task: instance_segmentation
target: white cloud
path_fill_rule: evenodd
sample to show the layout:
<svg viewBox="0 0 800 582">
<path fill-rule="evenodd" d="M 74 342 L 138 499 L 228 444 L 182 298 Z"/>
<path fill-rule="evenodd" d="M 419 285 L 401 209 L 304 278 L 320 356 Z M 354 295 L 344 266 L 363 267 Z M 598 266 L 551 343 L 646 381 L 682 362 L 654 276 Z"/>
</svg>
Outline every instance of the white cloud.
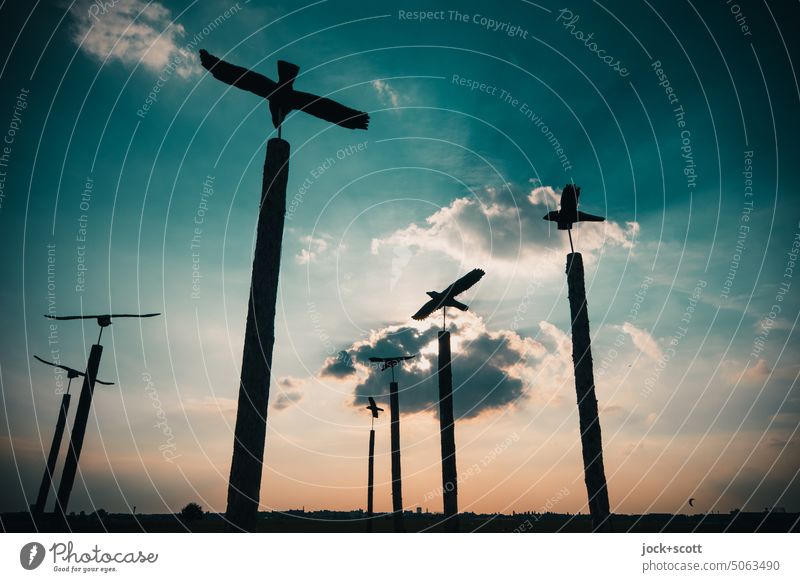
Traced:
<svg viewBox="0 0 800 582">
<path fill-rule="evenodd" d="M 373 88 L 375 89 L 379 97 L 385 102 L 389 102 L 394 108 L 398 107 L 399 101 L 399 95 L 395 89 L 387 82 L 376 78 L 372 83 Z"/>
<path fill-rule="evenodd" d="M 430 252 L 441 253 L 463 264 L 479 264 L 494 271 L 515 271 L 522 262 L 525 270 L 535 265 L 539 275 L 563 275 L 564 251 L 569 248 L 568 238 L 543 219 L 544 214 L 556 207 L 560 195 L 550 186 L 538 186 L 522 194 L 515 192 L 510 184 L 498 190 L 490 186 L 472 196 L 457 198 L 427 217 L 424 224 L 413 223 L 397 230 L 386 237 L 372 239 L 371 252 L 377 255 L 385 248 L 408 248 L 415 252 Z M 639 231 L 639 223 L 629 222 L 622 225 L 612 220 L 601 223 L 579 224 L 572 232 L 576 247 L 589 260 L 607 247 L 632 248 Z"/>
<path fill-rule="evenodd" d="M 317 261 L 330 247 L 329 241 L 330 237 L 326 235 L 315 237 L 308 235 L 301 237 L 301 242 L 307 247 L 302 249 L 295 257 L 296 264 L 306 265 Z"/>
<path fill-rule="evenodd" d="M 86 53 L 101 60 L 117 60 L 130 67 L 140 64 L 153 72 L 162 73 L 170 64 L 174 69 L 174 73 L 185 79 L 202 71 L 195 52 L 179 44 L 186 33 L 182 24 L 172 22 L 172 12 L 160 3 L 141 0 L 126 0 L 126 1 L 98 3 L 78 2 L 72 6 L 71 13 L 76 23 L 73 39 Z"/>
<path fill-rule="evenodd" d="M 630 336 L 636 348 L 646 355 L 656 361 L 660 360 L 663 356 L 663 352 L 657 342 L 649 332 L 635 326 L 629 322 L 625 322 L 622 326 L 613 326 L 614 328 L 624 332 Z"/>
</svg>

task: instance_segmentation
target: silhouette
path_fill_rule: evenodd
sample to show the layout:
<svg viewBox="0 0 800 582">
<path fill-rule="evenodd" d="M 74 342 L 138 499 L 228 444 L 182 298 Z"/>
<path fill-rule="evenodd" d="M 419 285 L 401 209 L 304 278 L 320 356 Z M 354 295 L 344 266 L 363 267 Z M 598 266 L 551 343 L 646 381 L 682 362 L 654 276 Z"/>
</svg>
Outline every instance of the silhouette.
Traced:
<svg viewBox="0 0 800 582">
<path fill-rule="evenodd" d="M 365 408 L 372 412 L 371 421 L 371 426 L 369 440 L 368 465 L 368 481 L 367 504 L 367 531 L 371 532 L 373 528 L 373 501 L 374 479 L 374 453 L 375 441 L 374 420 L 378 417 L 378 413 L 384 409 L 377 407 L 373 397 L 368 397 L 370 405 Z"/>
<path fill-rule="evenodd" d="M 396 381 L 394 368 L 404 361 L 412 359 L 417 355 L 407 356 L 379 357 L 370 357 L 369 361 L 376 363 L 381 363 L 381 372 L 390 369 L 392 373 L 392 378 L 390 385 L 391 446 L 392 498 L 393 506 L 393 520 L 395 532 L 402 532 L 406 530 L 403 521 L 402 484 L 401 475 L 399 399 L 398 385 Z"/>
<path fill-rule="evenodd" d="M 81 452 L 93 396 L 96 379 L 103 348 L 100 342 L 104 328 L 112 324 L 113 319 L 126 318 L 147 318 L 160 315 L 158 312 L 147 314 L 116 314 L 94 315 L 59 316 L 45 315 L 46 318 L 60 321 L 73 320 L 95 319 L 100 327 L 97 343 L 92 345 L 83 383 L 82 388 L 70 438 L 70 442 L 57 494 L 56 505 L 56 510 L 65 525 L 67 521 L 67 507 L 74 483 Z"/>
<path fill-rule="evenodd" d="M 38 515 L 44 513 L 47 500 L 52 484 L 52 478 L 59 454 L 71 398 L 70 391 L 72 379 L 86 375 L 72 368 L 44 360 L 35 355 L 35 359 L 43 363 L 67 372 L 68 382 L 67 390 L 62 396 L 62 400 L 56 425 L 44 472 L 34 507 L 34 514 Z M 113 383 L 96 380 L 98 384 L 113 385 Z"/>
<path fill-rule="evenodd" d="M 566 268 L 571 319 L 572 352 L 585 478 L 593 531 L 611 531 L 610 507 L 603 461 L 602 438 L 594 381 L 590 331 L 586 298 L 582 254 L 574 252 L 570 231 L 573 223 L 583 221 L 603 221 L 603 218 L 578 212 L 577 203 L 581 188 L 569 183 L 562 191 L 561 210 L 548 213 L 544 219 L 557 221 L 559 230 L 567 230 L 570 237 L 571 253 L 567 255 Z"/>
<path fill-rule="evenodd" d="M 350 108 L 330 99 L 312 94 L 294 90 L 293 83 L 299 71 L 299 66 L 281 60 L 277 62 L 278 72 L 278 83 L 251 70 L 224 61 L 204 50 L 200 50 L 201 64 L 217 79 L 243 90 L 249 91 L 269 101 L 269 106 L 274 127 L 278 129 L 280 138 L 281 126 L 287 115 L 293 110 L 300 110 L 329 122 L 351 129 L 368 129 L 369 117 L 367 113 Z"/>
<path fill-rule="evenodd" d="M 690 507 L 694 507 L 694 504 L 695 498 L 691 498 L 688 500 L 688 504 Z"/>
<path fill-rule="evenodd" d="M 297 109 L 349 129 L 368 129 L 369 116 L 365 113 L 346 107 L 330 99 L 294 90 L 293 84 L 300 67 L 279 60 L 277 83 L 253 71 L 223 61 L 201 49 L 201 63 L 217 79 L 268 100 L 273 124 L 278 129 L 278 137 L 268 140 L 263 176 L 242 362 L 226 513 L 230 529 L 237 531 L 253 531 L 256 527 L 262 473 L 273 350 L 275 338 L 274 328 L 282 239 L 284 227 L 290 146 L 281 137 L 282 126 L 289 112 Z"/>
<path fill-rule="evenodd" d="M 560 210 L 556 211 L 552 211 L 545 215 L 542 219 L 556 222 L 558 230 L 567 230 L 572 251 L 575 252 L 572 243 L 571 230 L 574 223 L 583 221 L 602 222 L 606 218 L 578 211 L 578 201 L 581 189 L 573 184 L 568 184 L 562 189 Z"/>
<path fill-rule="evenodd" d="M 180 516 L 184 522 L 193 522 L 201 519 L 205 516 L 201 506 L 195 502 L 191 502 L 184 506 L 180 512 Z"/>
<path fill-rule="evenodd" d="M 365 409 L 371 410 L 373 419 L 378 417 L 378 413 L 384 411 L 384 409 L 377 406 L 373 397 L 368 397 L 369 405 Z"/>
<path fill-rule="evenodd" d="M 476 268 L 453 283 L 442 292 L 430 291 L 426 293 L 432 298 L 412 317 L 416 320 L 421 320 L 426 318 L 439 308 L 443 308 L 443 328 L 438 334 L 439 354 L 438 358 L 439 412 L 442 461 L 442 488 L 445 531 L 458 532 L 457 475 L 452 386 L 451 351 L 450 334 L 446 329 L 446 307 L 451 306 L 464 311 L 468 310 L 468 306 L 455 300 L 456 296 L 470 288 L 484 276 L 485 272 Z"/>
<path fill-rule="evenodd" d="M 453 283 L 442 292 L 430 291 L 426 293 L 432 298 L 419 309 L 420 310 L 411 317 L 416 320 L 423 320 L 439 309 L 443 308 L 443 330 L 446 326 L 446 307 L 454 307 L 462 311 L 468 311 L 468 306 L 456 300 L 455 297 L 467 290 L 477 283 L 486 274 L 483 270 L 476 268 Z"/>
</svg>

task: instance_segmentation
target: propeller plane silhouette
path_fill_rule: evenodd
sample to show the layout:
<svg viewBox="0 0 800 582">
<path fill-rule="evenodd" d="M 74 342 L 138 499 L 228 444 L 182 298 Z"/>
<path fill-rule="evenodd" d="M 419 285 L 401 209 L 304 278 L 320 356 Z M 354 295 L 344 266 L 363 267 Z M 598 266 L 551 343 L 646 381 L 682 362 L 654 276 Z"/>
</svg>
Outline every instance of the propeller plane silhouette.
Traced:
<svg viewBox="0 0 800 582">
<path fill-rule="evenodd" d="M 543 217 L 544 220 L 556 222 L 558 230 L 571 230 L 574 223 L 583 221 L 600 222 L 605 221 L 604 217 L 594 215 L 582 212 L 578 210 L 578 201 L 581 189 L 573 184 L 567 184 L 562 191 L 559 210 L 550 212 Z"/>
<path fill-rule="evenodd" d="M 378 418 L 378 413 L 385 410 L 382 408 L 378 407 L 373 397 L 368 397 L 369 403 L 365 408 L 371 411 L 373 418 Z"/>
</svg>

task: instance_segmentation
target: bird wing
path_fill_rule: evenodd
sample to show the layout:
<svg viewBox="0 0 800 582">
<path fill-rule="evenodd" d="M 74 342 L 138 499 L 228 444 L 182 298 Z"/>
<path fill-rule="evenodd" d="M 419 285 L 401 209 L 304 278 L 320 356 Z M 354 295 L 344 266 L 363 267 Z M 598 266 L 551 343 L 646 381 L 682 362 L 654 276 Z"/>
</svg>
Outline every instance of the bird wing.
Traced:
<svg viewBox="0 0 800 582">
<path fill-rule="evenodd" d="M 55 320 L 65 320 L 88 319 L 95 319 L 103 316 L 97 315 L 89 315 L 81 316 L 83 315 L 75 316 L 58 316 L 46 314 L 44 317 Z"/>
<path fill-rule="evenodd" d="M 293 91 L 293 98 L 292 107 L 310 114 L 322 119 L 350 129 L 368 129 L 369 117 L 367 113 L 350 108 L 330 99 L 303 92 Z"/>
<path fill-rule="evenodd" d="M 413 355 L 401 357 L 396 358 L 396 359 L 401 360 L 408 360 L 413 359 L 417 357 L 416 353 L 415 355 Z"/>
<path fill-rule="evenodd" d="M 157 316 L 161 313 L 149 313 L 147 314 L 112 314 L 108 316 L 113 319 L 120 318 L 147 318 Z"/>
<path fill-rule="evenodd" d="M 587 221 L 600 222 L 605 221 L 605 217 L 598 216 L 578 211 L 577 214 L 577 221 Z"/>
<path fill-rule="evenodd" d="M 480 280 L 484 276 L 485 272 L 482 270 L 476 268 L 453 283 L 444 293 L 446 296 L 455 296 L 465 291 L 470 288 Z"/>
<path fill-rule="evenodd" d="M 386 360 L 384 358 L 376 357 L 368 357 L 369 361 L 374 362 L 382 362 Z"/>
<path fill-rule="evenodd" d="M 240 89 L 252 92 L 266 99 L 270 98 L 277 87 L 276 83 L 270 79 L 249 69 L 232 64 L 220 59 L 204 50 L 200 50 L 201 64 L 217 79 Z"/>
<path fill-rule="evenodd" d="M 114 383 L 112 382 L 108 382 L 102 381 L 95 379 L 95 383 L 97 383 L 105 385 L 114 385 Z"/>
<path fill-rule="evenodd" d="M 411 317 L 416 320 L 424 320 L 441 306 L 439 300 L 433 299 L 423 305 L 418 312 Z"/>
<path fill-rule="evenodd" d="M 72 371 L 78 372 L 72 369 L 62 365 L 57 364 L 44 360 L 38 356 L 34 355 L 34 358 L 43 363 L 50 366 L 67 371 L 67 372 Z"/>
</svg>

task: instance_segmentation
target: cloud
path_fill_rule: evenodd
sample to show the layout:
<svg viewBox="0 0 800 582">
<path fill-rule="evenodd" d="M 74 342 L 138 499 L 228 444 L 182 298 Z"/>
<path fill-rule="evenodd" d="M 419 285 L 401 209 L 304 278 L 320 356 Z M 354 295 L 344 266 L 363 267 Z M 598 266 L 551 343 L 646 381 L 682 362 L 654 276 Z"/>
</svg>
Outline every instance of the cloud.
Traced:
<svg viewBox="0 0 800 582">
<path fill-rule="evenodd" d="M 212 415 L 216 416 L 220 415 L 230 417 L 234 417 L 237 409 L 237 401 L 234 399 L 220 397 L 204 396 L 199 398 L 191 397 L 182 400 L 182 404 L 183 408 L 186 412 L 200 415 Z"/>
<path fill-rule="evenodd" d="M 552 223 L 542 221 L 544 214 L 553 209 L 560 196 L 551 186 L 537 186 L 524 193 L 516 192 L 510 183 L 499 189 L 489 187 L 468 197 L 457 198 L 427 217 L 424 224 L 412 223 L 395 231 L 385 238 L 374 238 L 371 243 L 371 252 L 377 255 L 385 248 L 407 248 L 417 253 L 427 252 L 443 254 L 461 263 L 480 263 L 495 271 L 513 271 L 521 263 L 537 265 L 537 272 L 561 276 L 563 272 L 563 253 L 569 246 L 568 239 L 553 229 Z M 584 255 L 590 257 L 607 247 L 632 248 L 639 231 L 639 223 L 629 222 L 622 225 L 613 221 L 607 221 L 601 224 L 589 224 L 580 226 L 572 232 L 575 243 Z"/>
<path fill-rule="evenodd" d="M 315 262 L 325 253 L 329 250 L 330 246 L 329 241 L 331 236 L 325 235 L 318 237 L 308 235 L 303 237 L 299 240 L 306 246 L 295 257 L 296 264 L 305 265 Z"/>
<path fill-rule="evenodd" d="M 399 103 L 399 95 L 389 83 L 380 79 L 376 79 L 372 83 L 373 88 L 375 89 L 379 97 L 382 101 L 391 103 L 393 107 L 397 108 Z"/>
<path fill-rule="evenodd" d="M 115 59 L 126 65 L 135 66 L 140 64 L 153 72 L 161 73 L 170 65 L 178 76 L 186 78 L 202 72 L 195 52 L 179 44 L 185 33 L 183 25 L 173 22 L 172 12 L 160 3 L 141 0 L 127 0 L 123 2 L 76 2 L 70 10 L 75 22 L 73 40 L 86 53 L 100 60 Z"/>
<path fill-rule="evenodd" d="M 280 411 L 288 408 L 303 399 L 304 395 L 301 389 L 304 387 L 305 383 L 303 380 L 290 376 L 285 376 L 277 379 L 277 392 L 272 405 L 275 410 Z"/>
<path fill-rule="evenodd" d="M 321 370 L 321 375 L 337 378 L 345 378 L 354 375 L 357 371 L 353 363 L 351 355 L 346 351 L 340 351 L 337 355 L 326 359 Z"/>
<path fill-rule="evenodd" d="M 522 337 L 510 330 L 489 331 L 480 317 L 468 312 L 454 315 L 449 322 L 452 334 L 454 412 L 457 418 L 473 418 L 484 412 L 513 406 L 528 397 L 542 368 L 550 367 L 552 355 L 544 345 L 533 339 Z M 388 372 L 383 373 L 367 359 L 374 355 L 420 354 L 417 358 L 404 364 L 399 373 L 401 412 L 407 414 L 428 411 L 438 415 L 437 339 L 439 330 L 438 320 L 430 320 L 417 324 L 388 326 L 371 333 L 368 339 L 357 341 L 339 355 L 326 361 L 319 375 L 351 379 L 356 382 L 352 404 L 361 407 L 371 395 L 384 404 L 388 403 Z M 346 373 L 342 362 L 347 362 Z"/>
<path fill-rule="evenodd" d="M 622 326 L 613 326 L 613 328 L 622 331 L 630 336 L 636 348 L 653 360 L 658 361 L 662 359 L 663 353 L 657 342 L 649 332 L 635 326 L 629 322 L 625 322 Z"/>
</svg>

